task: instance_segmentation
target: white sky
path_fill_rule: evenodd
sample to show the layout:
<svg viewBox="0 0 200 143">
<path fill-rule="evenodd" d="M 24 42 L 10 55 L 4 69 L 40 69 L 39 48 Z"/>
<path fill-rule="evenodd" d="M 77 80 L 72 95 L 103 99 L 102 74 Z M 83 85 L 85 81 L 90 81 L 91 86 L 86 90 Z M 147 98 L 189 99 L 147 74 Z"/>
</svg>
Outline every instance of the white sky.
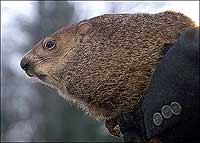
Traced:
<svg viewBox="0 0 200 143">
<path fill-rule="evenodd" d="M 113 3 L 117 3 L 121 4 L 121 6 L 119 10 L 118 8 L 118 13 L 127 13 L 142 12 L 155 13 L 167 10 L 172 10 L 174 11 L 183 13 L 188 16 L 195 21 L 195 23 L 199 25 L 199 1 L 152 1 L 132 1 L 123 2 L 125 1 L 118 2 L 120 1 L 116 1 Z M 80 18 L 86 18 L 84 12 L 87 11 L 91 11 L 88 16 L 89 18 L 95 16 L 106 13 L 108 13 L 107 5 L 105 5 L 111 2 L 97 1 L 80 2 L 74 1 L 73 3 L 78 6 L 79 14 Z M 151 6 L 156 5 L 156 3 L 163 3 L 164 6 L 156 9 L 156 10 L 151 8 Z M 144 4 L 139 7 L 134 7 L 134 3 L 142 3 Z M 144 5 L 150 5 L 149 7 L 147 6 L 144 7 Z M 132 2 L 132 6 L 131 4 Z"/>
<path fill-rule="evenodd" d="M 160 3 L 160 2 L 167 3 L 165 2 L 169 3 L 167 5 L 163 7 L 153 11 L 149 8 L 148 9 L 144 8 L 140 8 L 134 9 L 134 6 L 130 5 L 128 8 L 127 5 L 122 6 L 120 10 L 119 9 L 119 13 L 125 13 L 138 11 L 136 12 L 145 12 L 154 13 L 166 10 L 172 10 L 184 13 L 191 18 L 197 23 L 199 23 L 199 1 L 149 1 L 133 1 L 133 3 L 139 2 L 147 4 Z M 1 4 L 2 20 L 3 23 L 8 21 L 8 19 L 11 19 L 17 15 L 21 14 L 28 17 L 32 19 L 35 16 L 33 10 L 34 12 L 34 3 L 36 3 L 36 1 L 2 1 Z M 95 16 L 108 12 L 108 11 L 105 4 L 110 2 L 98 1 L 84 1 L 80 2 L 78 1 L 74 1 L 75 4 L 78 8 L 80 16 L 81 15 L 86 11 L 90 11 L 90 14 L 86 16 L 91 17 Z M 115 3 L 123 3 L 121 4 L 127 3 L 123 1 L 121 2 L 116 2 L 115 0 Z M 127 2 L 130 3 L 130 1 Z"/>
</svg>

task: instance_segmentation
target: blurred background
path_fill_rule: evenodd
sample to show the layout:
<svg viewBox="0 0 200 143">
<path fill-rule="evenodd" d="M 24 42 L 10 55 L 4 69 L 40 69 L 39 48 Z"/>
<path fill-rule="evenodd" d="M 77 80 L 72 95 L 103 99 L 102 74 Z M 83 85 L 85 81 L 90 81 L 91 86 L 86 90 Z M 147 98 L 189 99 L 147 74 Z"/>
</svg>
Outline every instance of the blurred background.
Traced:
<svg viewBox="0 0 200 143">
<path fill-rule="evenodd" d="M 122 141 L 122 138 L 114 138 L 110 136 L 104 126 L 103 122 L 96 121 L 90 118 L 81 111 L 72 105 L 66 102 L 62 97 L 58 95 L 56 91 L 47 87 L 28 78 L 19 65 L 22 56 L 35 44 L 42 38 L 54 32 L 65 25 L 106 13 L 129 13 L 142 12 L 155 13 L 167 10 L 172 10 L 184 13 L 195 21 L 198 26 L 199 24 L 199 1 L 166 1 L 162 2 L 156 1 L 139 2 L 135 1 L 131 2 L 109 2 L 97 1 L 91 2 L 65 1 L 31 1 L 1 1 L 1 141 L 83 141 Z"/>
</svg>

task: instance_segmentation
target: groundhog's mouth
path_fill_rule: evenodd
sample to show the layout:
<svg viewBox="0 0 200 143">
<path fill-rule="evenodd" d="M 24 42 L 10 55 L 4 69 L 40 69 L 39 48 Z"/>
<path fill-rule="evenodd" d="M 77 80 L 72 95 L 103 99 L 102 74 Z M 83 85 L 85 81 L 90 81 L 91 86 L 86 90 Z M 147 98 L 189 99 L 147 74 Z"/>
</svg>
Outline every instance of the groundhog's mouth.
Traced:
<svg viewBox="0 0 200 143">
<path fill-rule="evenodd" d="M 36 75 L 36 78 L 37 76 L 40 80 L 44 81 L 46 79 L 46 75 Z"/>
<path fill-rule="evenodd" d="M 41 74 L 40 74 L 29 72 L 27 70 L 26 74 L 31 77 L 36 77 L 43 81 L 45 80 L 46 76 L 47 75 Z"/>
</svg>

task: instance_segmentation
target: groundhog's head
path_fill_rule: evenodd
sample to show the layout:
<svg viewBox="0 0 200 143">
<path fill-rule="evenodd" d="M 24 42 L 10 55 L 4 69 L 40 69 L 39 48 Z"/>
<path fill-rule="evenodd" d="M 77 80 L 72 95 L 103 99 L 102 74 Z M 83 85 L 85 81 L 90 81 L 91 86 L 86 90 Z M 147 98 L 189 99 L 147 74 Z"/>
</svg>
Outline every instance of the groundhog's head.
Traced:
<svg viewBox="0 0 200 143">
<path fill-rule="evenodd" d="M 61 82 L 58 78 L 57 75 L 59 74 L 60 70 L 63 70 L 64 64 L 68 57 L 70 57 L 70 52 L 74 49 L 76 48 L 77 44 L 84 40 L 84 38 L 87 38 L 87 34 L 92 31 L 93 27 L 91 23 L 87 21 L 83 21 L 76 24 L 74 24 L 65 27 L 52 34 L 38 42 L 22 59 L 20 65 L 25 72 L 31 77 L 37 77 L 42 81 L 47 84 L 57 88 L 62 88 L 60 87 Z"/>
</svg>

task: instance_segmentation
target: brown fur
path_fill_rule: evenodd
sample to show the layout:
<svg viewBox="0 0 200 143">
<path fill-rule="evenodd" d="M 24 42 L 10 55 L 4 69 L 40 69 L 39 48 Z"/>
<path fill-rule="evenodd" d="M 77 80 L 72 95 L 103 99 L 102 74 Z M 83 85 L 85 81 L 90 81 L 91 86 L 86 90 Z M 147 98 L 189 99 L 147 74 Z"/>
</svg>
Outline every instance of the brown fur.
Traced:
<svg viewBox="0 0 200 143">
<path fill-rule="evenodd" d="M 41 74 L 46 76 L 43 80 L 46 84 L 50 85 L 58 90 L 64 98 L 74 103 L 87 112 L 91 116 L 99 120 L 104 120 L 113 118 L 124 112 L 132 111 L 136 105 L 148 86 L 153 71 L 161 56 L 162 47 L 164 43 L 173 43 L 182 31 L 189 27 L 194 26 L 194 22 L 189 18 L 180 13 L 177 13 L 168 11 L 156 14 L 146 14 L 142 13 L 134 14 L 108 14 L 92 18 L 84 21 L 89 23 L 93 25 L 88 33 L 84 35 L 80 34 L 79 29 L 79 24 L 83 22 L 83 21 L 63 28 L 44 39 L 56 39 L 56 48 L 47 51 L 42 47 L 44 38 L 24 57 L 34 62 L 35 67 L 31 74 Z"/>
</svg>

